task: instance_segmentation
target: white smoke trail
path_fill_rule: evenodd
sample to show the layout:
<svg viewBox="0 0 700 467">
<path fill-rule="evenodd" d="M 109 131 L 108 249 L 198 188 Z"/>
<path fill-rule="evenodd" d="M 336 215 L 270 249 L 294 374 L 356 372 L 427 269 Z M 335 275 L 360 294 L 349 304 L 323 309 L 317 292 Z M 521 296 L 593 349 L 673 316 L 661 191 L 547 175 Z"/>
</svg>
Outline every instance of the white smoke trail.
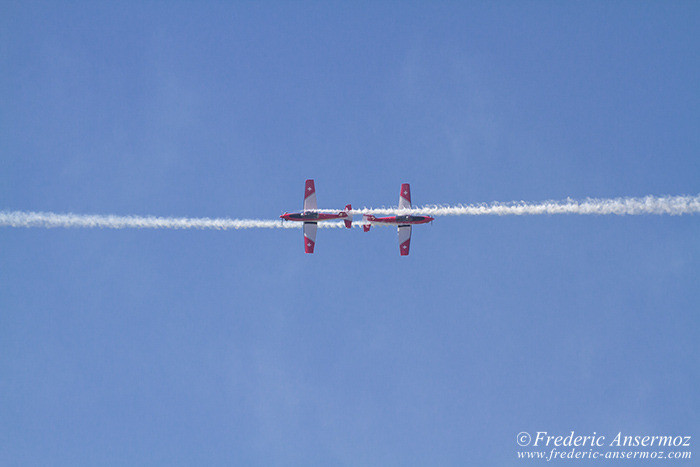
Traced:
<svg viewBox="0 0 700 467">
<path fill-rule="evenodd" d="M 367 208 L 351 211 L 352 214 L 409 214 L 434 216 L 523 215 L 565 214 L 604 215 L 641 215 L 645 214 L 666 215 L 679 215 L 700 213 L 700 196 L 673 196 L 633 198 L 599 199 L 548 201 L 539 203 L 519 202 L 444 206 L 439 204 L 410 209 L 386 208 Z M 0 211 L 0 226 L 53 228 L 57 227 L 74 228 L 101 228 L 122 229 L 126 228 L 179 229 L 201 229 L 230 230 L 264 228 L 300 228 L 302 223 L 276 220 L 215 218 L 185 218 L 142 216 L 94 215 L 60 214 L 48 212 Z M 343 222 L 332 222 L 318 222 L 318 228 L 344 228 Z M 363 221 L 353 222 L 353 226 L 358 227 L 365 225 Z M 330 210 L 319 210 L 319 212 L 338 212 Z"/>
<path fill-rule="evenodd" d="M 589 198 L 580 201 L 569 199 L 558 201 L 548 201 L 536 203 L 520 201 L 519 202 L 463 205 L 430 205 L 409 209 L 387 208 L 366 208 L 352 211 L 353 214 L 403 214 L 438 216 L 520 215 L 565 214 L 600 215 L 641 215 L 645 214 L 664 215 L 679 215 L 700 213 L 700 195 L 694 196 L 649 196 L 638 198 L 626 198 L 604 199 Z"/>
<path fill-rule="evenodd" d="M 239 219 L 217 218 L 184 218 L 141 216 L 92 215 L 62 214 L 47 212 L 0 211 L 0 226 L 53 228 L 57 227 L 72 228 L 108 228 L 115 229 L 134 228 L 141 229 L 145 228 L 160 229 L 208 229 L 223 230 L 261 228 L 301 228 L 303 223 L 295 222 L 284 222 L 280 220 Z M 319 223 L 319 227 L 336 228 L 344 227 L 342 222 L 329 222 L 327 223 Z"/>
</svg>

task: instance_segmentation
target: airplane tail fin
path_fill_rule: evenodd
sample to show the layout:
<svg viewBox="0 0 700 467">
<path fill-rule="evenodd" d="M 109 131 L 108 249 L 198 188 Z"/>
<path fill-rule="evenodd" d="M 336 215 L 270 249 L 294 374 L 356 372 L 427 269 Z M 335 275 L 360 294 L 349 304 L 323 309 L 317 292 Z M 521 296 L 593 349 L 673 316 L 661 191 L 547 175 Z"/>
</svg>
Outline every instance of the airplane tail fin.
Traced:
<svg viewBox="0 0 700 467">
<path fill-rule="evenodd" d="M 364 216 L 363 214 L 363 220 L 367 223 L 363 225 L 363 231 L 365 232 L 369 232 L 370 230 L 371 225 L 368 223 L 369 219 L 369 216 L 365 214 Z"/>
<path fill-rule="evenodd" d="M 351 204 L 347 204 L 344 210 L 348 215 L 348 216 L 344 221 L 345 227 L 349 229 L 353 228 L 352 227 L 352 222 L 353 218 L 352 214 L 348 212 L 352 210 Z"/>
</svg>

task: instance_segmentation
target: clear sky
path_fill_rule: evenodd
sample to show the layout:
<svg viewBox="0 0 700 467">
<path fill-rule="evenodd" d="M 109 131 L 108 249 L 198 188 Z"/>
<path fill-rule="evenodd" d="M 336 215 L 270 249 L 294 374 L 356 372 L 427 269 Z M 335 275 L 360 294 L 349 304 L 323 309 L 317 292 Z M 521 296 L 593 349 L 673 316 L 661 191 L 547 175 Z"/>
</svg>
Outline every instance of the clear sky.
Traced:
<svg viewBox="0 0 700 467">
<path fill-rule="evenodd" d="M 305 255 L 299 230 L 184 231 L 0 228 L 0 464 L 11 465 L 517 465 L 518 432 L 699 435 L 700 218 L 696 216 L 565 216 L 438 218 L 432 226 L 414 227 L 410 257 L 399 257 L 395 229 L 319 230 L 315 255 Z M 414 205 L 700 193 L 700 5 L 696 2 L 265 2 L 4 2 L 0 6 L 0 209 L 197 217 L 271 218 L 301 208 L 304 179 L 315 178 L 319 207 L 396 205 L 401 182 L 411 183 Z"/>
</svg>

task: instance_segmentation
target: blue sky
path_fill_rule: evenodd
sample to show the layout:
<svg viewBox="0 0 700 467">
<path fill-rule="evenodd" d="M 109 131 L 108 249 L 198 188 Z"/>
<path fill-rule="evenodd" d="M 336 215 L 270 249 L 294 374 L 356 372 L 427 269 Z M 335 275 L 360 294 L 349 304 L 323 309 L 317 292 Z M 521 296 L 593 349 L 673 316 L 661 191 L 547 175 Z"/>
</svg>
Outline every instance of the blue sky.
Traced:
<svg viewBox="0 0 700 467">
<path fill-rule="evenodd" d="M 517 465 L 515 437 L 520 431 L 698 435 L 700 225 L 698 217 L 447 217 L 414 229 L 410 257 L 399 258 L 394 229 L 319 231 L 315 255 L 304 255 L 300 230 L 196 231 L 0 229 L 0 460 L 3 464 L 110 465 Z M 700 6 L 691 2 L 553 2 L 451 3 L 3 2 L 0 17 L 0 209 L 198 217 L 273 218 L 301 207 L 304 179 L 315 178 L 319 207 L 396 205 L 400 183 L 411 183 L 414 204 L 478 202 L 699 193 Z"/>
</svg>

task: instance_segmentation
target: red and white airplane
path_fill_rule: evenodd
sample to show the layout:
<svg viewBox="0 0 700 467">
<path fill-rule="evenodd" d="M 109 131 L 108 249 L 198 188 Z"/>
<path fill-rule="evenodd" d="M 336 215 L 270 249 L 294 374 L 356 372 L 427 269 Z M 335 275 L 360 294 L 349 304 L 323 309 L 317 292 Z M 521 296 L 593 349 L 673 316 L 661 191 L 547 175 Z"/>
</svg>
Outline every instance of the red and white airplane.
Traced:
<svg viewBox="0 0 700 467">
<path fill-rule="evenodd" d="M 368 223 L 363 226 L 364 231 L 369 232 L 372 223 L 394 225 L 398 225 L 398 235 L 400 255 L 404 256 L 409 254 L 412 229 L 412 225 L 432 222 L 435 218 L 428 216 L 401 215 L 386 217 L 376 217 L 372 215 L 364 215 L 363 219 Z M 411 205 L 410 184 L 404 183 L 401 187 L 399 202 L 399 209 L 410 209 Z"/>
<path fill-rule="evenodd" d="M 321 213 L 317 211 L 317 201 L 314 180 L 309 178 L 305 183 L 305 193 L 303 205 L 303 211 L 298 213 L 289 213 L 285 212 L 280 218 L 287 221 L 292 221 L 303 222 L 304 247 L 306 253 L 313 253 L 314 251 L 317 228 L 317 223 L 320 221 L 343 219 L 346 227 L 351 229 L 352 225 L 351 204 L 346 205 L 345 209 L 336 213 Z"/>
</svg>

